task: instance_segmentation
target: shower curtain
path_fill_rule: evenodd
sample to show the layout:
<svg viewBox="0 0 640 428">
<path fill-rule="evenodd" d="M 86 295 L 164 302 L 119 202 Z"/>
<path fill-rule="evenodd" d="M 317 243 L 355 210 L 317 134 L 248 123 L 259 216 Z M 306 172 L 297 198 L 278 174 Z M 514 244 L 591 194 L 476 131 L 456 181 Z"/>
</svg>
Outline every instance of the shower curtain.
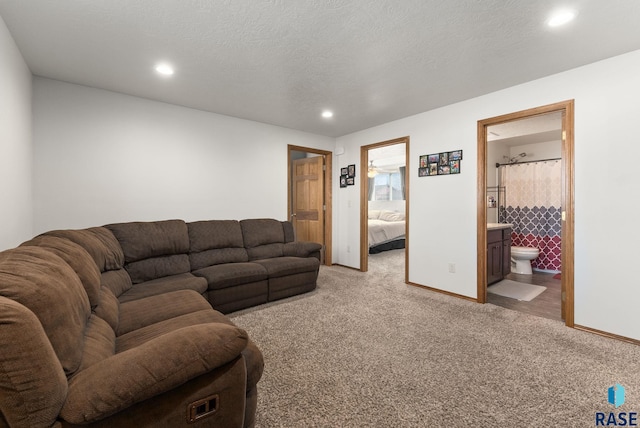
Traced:
<svg viewBox="0 0 640 428">
<path fill-rule="evenodd" d="M 514 224 L 511 237 L 513 246 L 537 247 L 540 251 L 539 257 L 532 261 L 532 267 L 542 270 L 561 271 L 561 160 L 552 160 L 506 165 L 501 166 L 499 175 L 500 185 L 505 187 L 505 202 L 500 204 L 500 222 Z"/>
</svg>

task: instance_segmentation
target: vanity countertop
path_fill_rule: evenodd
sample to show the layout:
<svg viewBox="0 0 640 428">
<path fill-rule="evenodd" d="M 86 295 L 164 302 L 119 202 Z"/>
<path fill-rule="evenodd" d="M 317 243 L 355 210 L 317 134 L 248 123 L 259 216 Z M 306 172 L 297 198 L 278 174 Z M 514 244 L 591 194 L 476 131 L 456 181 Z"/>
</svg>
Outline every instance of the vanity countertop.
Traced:
<svg viewBox="0 0 640 428">
<path fill-rule="evenodd" d="M 487 230 L 496 230 L 501 229 L 512 228 L 513 226 L 512 224 L 504 223 L 506 224 L 500 223 L 487 223 Z"/>
</svg>

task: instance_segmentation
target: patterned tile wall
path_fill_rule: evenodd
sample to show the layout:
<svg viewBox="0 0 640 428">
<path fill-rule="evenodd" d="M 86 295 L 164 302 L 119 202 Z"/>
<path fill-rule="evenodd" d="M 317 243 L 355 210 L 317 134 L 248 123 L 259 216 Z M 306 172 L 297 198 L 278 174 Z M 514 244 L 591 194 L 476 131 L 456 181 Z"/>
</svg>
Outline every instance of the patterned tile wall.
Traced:
<svg viewBox="0 0 640 428">
<path fill-rule="evenodd" d="M 501 222 L 514 224 L 511 237 L 513 246 L 535 247 L 541 251 L 539 257 L 532 261 L 532 267 L 537 269 L 557 271 L 561 271 L 561 208 L 547 207 L 520 208 L 508 207 L 501 211 Z"/>
</svg>

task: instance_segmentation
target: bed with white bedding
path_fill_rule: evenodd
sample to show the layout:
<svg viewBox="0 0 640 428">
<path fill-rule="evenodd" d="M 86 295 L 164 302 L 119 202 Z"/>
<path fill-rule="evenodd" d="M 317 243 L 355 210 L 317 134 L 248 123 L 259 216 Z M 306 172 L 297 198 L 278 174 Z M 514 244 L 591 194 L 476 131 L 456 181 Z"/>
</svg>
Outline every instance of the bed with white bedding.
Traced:
<svg viewBox="0 0 640 428">
<path fill-rule="evenodd" d="M 369 210 L 368 228 L 369 248 L 369 253 L 373 254 L 392 249 L 405 248 L 405 234 L 406 230 L 405 223 L 405 216 L 403 213 L 383 210 Z"/>
</svg>

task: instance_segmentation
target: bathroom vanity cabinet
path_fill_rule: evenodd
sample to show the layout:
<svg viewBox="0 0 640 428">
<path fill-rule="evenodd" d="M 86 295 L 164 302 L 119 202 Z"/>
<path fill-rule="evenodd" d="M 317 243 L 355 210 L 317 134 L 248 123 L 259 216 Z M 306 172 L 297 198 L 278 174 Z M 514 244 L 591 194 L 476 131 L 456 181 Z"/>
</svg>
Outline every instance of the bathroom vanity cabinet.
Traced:
<svg viewBox="0 0 640 428">
<path fill-rule="evenodd" d="M 489 285 L 501 280 L 511 272 L 511 229 L 510 225 L 500 225 L 488 227 L 487 234 L 487 284 Z"/>
</svg>

